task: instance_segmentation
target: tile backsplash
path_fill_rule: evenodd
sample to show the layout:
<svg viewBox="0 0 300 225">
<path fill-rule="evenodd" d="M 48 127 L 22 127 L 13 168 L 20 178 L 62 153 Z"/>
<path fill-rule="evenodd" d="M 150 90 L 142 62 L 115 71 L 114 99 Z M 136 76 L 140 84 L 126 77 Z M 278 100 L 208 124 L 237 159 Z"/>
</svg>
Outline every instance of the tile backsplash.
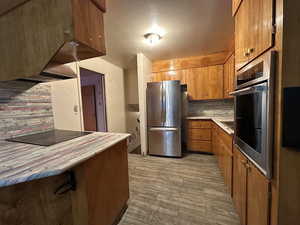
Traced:
<svg viewBox="0 0 300 225">
<path fill-rule="evenodd" d="M 51 100 L 51 86 L 47 84 L 38 84 L 29 82 L 17 81 L 7 81 L 3 82 L 0 82 L 0 140 L 13 137 L 36 133 L 53 129 L 54 127 L 54 121 Z"/>
<path fill-rule="evenodd" d="M 225 99 L 223 100 L 219 100 L 199 101 L 193 101 L 188 103 L 188 115 L 191 116 L 205 116 L 226 117 L 233 117 L 234 115 L 234 103 L 233 99 Z"/>
</svg>

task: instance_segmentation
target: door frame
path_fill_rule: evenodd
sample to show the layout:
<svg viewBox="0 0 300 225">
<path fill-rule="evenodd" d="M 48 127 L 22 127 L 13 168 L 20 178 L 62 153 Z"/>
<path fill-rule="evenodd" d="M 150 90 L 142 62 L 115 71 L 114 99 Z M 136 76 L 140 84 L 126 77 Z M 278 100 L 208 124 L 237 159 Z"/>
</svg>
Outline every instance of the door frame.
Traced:
<svg viewBox="0 0 300 225">
<path fill-rule="evenodd" d="M 107 120 L 107 111 L 106 102 L 105 81 L 105 75 L 85 68 L 79 67 L 80 71 L 80 88 L 83 86 L 87 86 L 94 85 L 95 87 L 96 112 L 97 126 L 97 131 L 102 132 L 106 132 L 108 131 Z"/>
</svg>

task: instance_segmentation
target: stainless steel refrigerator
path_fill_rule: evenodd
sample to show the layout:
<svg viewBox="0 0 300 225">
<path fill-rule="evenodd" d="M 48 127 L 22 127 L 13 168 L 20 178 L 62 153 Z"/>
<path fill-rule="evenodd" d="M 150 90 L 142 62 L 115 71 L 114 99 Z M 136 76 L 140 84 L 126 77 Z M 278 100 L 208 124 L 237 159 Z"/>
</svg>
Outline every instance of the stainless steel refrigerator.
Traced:
<svg viewBox="0 0 300 225">
<path fill-rule="evenodd" d="M 182 121 L 181 112 L 181 99 L 182 101 L 181 92 L 181 88 L 180 81 L 165 81 L 161 82 L 156 82 L 148 83 L 147 88 L 147 110 L 148 142 L 149 154 L 154 155 L 176 157 L 182 157 L 181 144 L 181 119 Z"/>
</svg>

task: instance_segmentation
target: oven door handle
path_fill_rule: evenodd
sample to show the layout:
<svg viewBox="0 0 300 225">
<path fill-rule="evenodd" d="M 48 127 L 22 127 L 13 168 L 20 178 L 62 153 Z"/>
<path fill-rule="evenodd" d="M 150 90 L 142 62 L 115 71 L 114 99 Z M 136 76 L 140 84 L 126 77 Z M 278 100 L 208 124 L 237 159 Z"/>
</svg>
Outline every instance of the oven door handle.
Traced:
<svg viewBox="0 0 300 225">
<path fill-rule="evenodd" d="M 244 89 L 228 93 L 230 94 L 228 95 L 236 96 L 242 94 L 254 92 L 260 91 L 258 92 L 264 91 L 268 89 L 267 86 L 263 85 L 255 85 L 257 86 L 247 87 L 249 88 L 244 88 Z"/>
<path fill-rule="evenodd" d="M 247 87 L 249 88 L 244 88 L 244 89 L 232 92 L 229 93 L 229 95 L 235 96 L 240 94 L 250 92 L 255 90 L 255 88 L 253 87 Z"/>
</svg>

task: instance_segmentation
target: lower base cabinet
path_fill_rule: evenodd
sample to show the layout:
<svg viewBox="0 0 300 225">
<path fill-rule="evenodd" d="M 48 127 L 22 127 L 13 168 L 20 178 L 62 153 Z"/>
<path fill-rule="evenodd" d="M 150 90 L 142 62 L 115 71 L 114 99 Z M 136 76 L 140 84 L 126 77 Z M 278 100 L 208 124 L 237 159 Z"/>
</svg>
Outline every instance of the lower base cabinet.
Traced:
<svg viewBox="0 0 300 225">
<path fill-rule="evenodd" d="M 218 162 L 219 167 L 224 178 L 224 182 L 227 187 L 230 194 L 232 195 L 232 183 L 233 179 L 232 174 L 233 164 L 232 143 L 232 136 L 228 134 L 224 131 L 217 125 L 213 124 L 212 130 L 213 134 L 212 135 L 212 139 L 213 153 L 216 155 Z"/>
<path fill-rule="evenodd" d="M 75 174 L 76 188 L 74 191 L 57 191 L 60 189 L 67 189 L 62 187 L 70 178 L 70 173 L 64 173 L 59 175 L 31 181 L 6 187 L 0 188 L 0 224 L 3 225 L 100 225 L 111 225 L 115 223 L 127 205 L 127 201 L 129 197 L 129 186 L 128 171 L 127 146 L 126 141 L 122 141 L 73 168 L 71 174 Z"/>
<path fill-rule="evenodd" d="M 241 225 L 269 225 L 269 209 L 270 183 L 268 179 L 250 162 L 246 158 L 235 146 L 234 148 L 233 171 L 233 200 L 241 220 Z"/>
</svg>

